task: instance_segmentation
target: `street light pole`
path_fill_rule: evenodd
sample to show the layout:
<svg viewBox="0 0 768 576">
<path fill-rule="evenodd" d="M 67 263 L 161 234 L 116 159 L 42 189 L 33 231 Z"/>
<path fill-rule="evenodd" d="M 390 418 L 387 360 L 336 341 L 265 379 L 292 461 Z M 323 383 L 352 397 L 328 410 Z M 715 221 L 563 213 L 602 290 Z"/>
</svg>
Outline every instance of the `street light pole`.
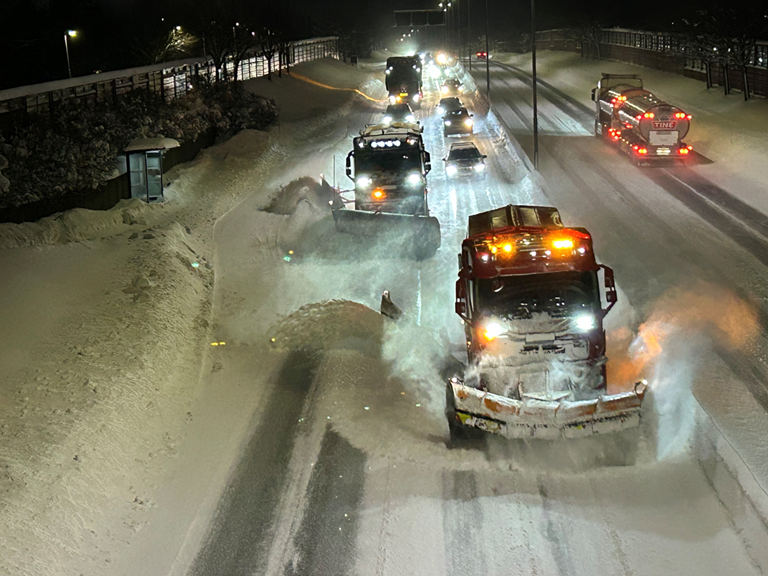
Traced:
<svg viewBox="0 0 768 576">
<path fill-rule="evenodd" d="M 488 0 L 485 1 L 486 14 L 486 72 L 487 88 L 486 95 L 490 101 L 490 75 L 489 62 L 490 58 L 489 47 L 489 23 L 488 4 Z"/>
<path fill-rule="evenodd" d="M 538 125 L 537 102 L 537 83 L 536 60 L 536 43 L 535 4 L 535 0 L 531 0 L 531 24 L 532 46 L 532 67 L 533 101 L 533 161 L 534 169 L 538 170 Z"/>
<path fill-rule="evenodd" d="M 75 37 L 78 33 L 74 30 L 68 30 L 64 35 L 65 53 L 66 51 L 67 65 L 69 78 L 72 78 L 69 50 L 68 49 L 68 37 Z"/>
<path fill-rule="evenodd" d="M 467 47 L 469 63 L 469 69 L 471 72 L 471 10 L 471 0 L 467 0 Z"/>
</svg>

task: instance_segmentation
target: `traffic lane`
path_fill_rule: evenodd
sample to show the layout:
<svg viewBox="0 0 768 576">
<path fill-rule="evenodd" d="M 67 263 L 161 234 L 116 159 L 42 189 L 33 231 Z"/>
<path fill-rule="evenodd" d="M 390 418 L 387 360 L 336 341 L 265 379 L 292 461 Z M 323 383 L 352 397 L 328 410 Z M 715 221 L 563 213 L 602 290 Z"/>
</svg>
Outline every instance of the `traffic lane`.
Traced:
<svg viewBox="0 0 768 576">
<path fill-rule="evenodd" d="M 305 352 L 297 351 L 289 354 L 274 382 L 274 387 L 268 399 L 256 416 L 255 429 L 229 480 L 208 535 L 189 572 L 193 576 L 210 576 L 255 573 L 263 573 L 266 568 L 271 545 L 271 527 L 275 521 L 282 491 L 287 482 L 294 444 L 301 428 L 299 421 L 317 368 L 317 359 Z"/>
<path fill-rule="evenodd" d="M 539 454 L 538 465 L 524 470 L 517 462 L 515 448 L 508 449 L 505 460 L 487 460 L 469 467 L 447 457 L 442 464 L 429 466 L 417 462 L 369 457 L 364 499 L 360 508 L 359 543 L 355 573 L 386 576 L 410 573 L 457 576 L 481 573 L 518 575 L 541 574 L 625 574 L 646 575 L 695 573 L 756 573 L 738 536 L 696 462 L 621 468 L 598 468 L 571 474 L 547 459 L 547 443 L 533 447 Z M 571 453 L 578 453 L 582 447 L 571 447 Z"/>
<path fill-rule="evenodd" d="M 599 258 L 614 268 L 619 286 L 627 294 L 636 314 L 629 324 L 631 329 L 653 314 L 659 302 L 673 294 L 712 307 L 710 311 L 699 311 L 681 301 L 676 322 L 684 327 L 699 317 L 697 328 L 713 337 L 717 351 L 764 408 L 768 410 L 767 367 L 764 360 L 768 351 L 768 315 L 765 307 L 768 246 L 765 240 L 707 200 L 691 193 L 685 183 L 672 181 L 668 174 L 622 164 L 625 159 L 594 137 L 581 138 L 542 136 L 540 140 L 540 171 L 549 185 L 547 193 L 552 203 L 562 209 L 564 216 L 586 226 L 593 233 Z M 717 300 L 727 298 L 729 294 L 740 300 L 750 312 L 743 320 L 745 337 L 740 341 L 718 327 L 724 320 L 718 319 Z M 608 327 L 616 320 L 609 315 Z M 737 346 L 742 341 L 750 345 Z"/>
<path fill-rule="evenodd" d="M 683 205 L 748 252 L 762 264 L 766 260 L 765 240 L 768 229 L 764 215 L 740 201 L 727 191 L 713 184 L 690 167 L 652 168 L 638 169 L 628 165 L 626 158 L 617 152 L 615 148 L 597 138 L 557 139 L 543 132 L 540 144 L 544 146 L 556 147 L 555 156 L 566 158 L 588 149 L 588 154 L 581 154 L 582 165 L 571 169 L 571 174 L 578 174 L 577 179 L 585 183 L 610 180 L 616 190 L 605 190 L 601 198 L 616 196 L 615 192 L 631 184 L 637 191 L 629 195 L 625 192 L 619 195 L 625 199 L 633 196 L 637 202 L 652 195 L 647 192 L 660 189 Z M 754 267 L 749 262 L 740 264 L 727 278 L 739 278 L 729 286 L 738 291 L 755 295 L 762 302 L 768 295 L 764 289 L 763 274 L 758 274 L 757 281 L 753 274 L 746 275 L 741 272 L 746 268 L 751 271 Z M 682 217 L 678 222 L 671 221 L 670 215 L 662 211 L 657 216 L 670 221 L 668 226 L 687 231 L 691 228 L 702 228 L 689 218 Z M 518 101 L 526 96 L 517 89 L 504 89 L 502 83 L 496 92 L 505 100 Z M 670 202 L 654 193 L 654 205 L 667 206 Z M 691 235 L 687 233 L 677 238 L 677 242 L 671 245 L 678 249 Z M 520 119 L 501 112 L 504 121 L 513 124 Z M 708 244 L 704 242 L 693 251 L 699 252 Z M 703 260 L 699 259 L 705 270 L 709 268 Z M 591 166 L 599 174 L 589 174 Z M 586 191 L 591 187 L 586 183 L 581 188 Z M 561 97 L 557 91 L 550 91 L 556 97 Z M 680 222 L 686 223 L 688 228 L 681 227 Z M 720 270 L 717 277 L 723 277 Z"/>
</svg>

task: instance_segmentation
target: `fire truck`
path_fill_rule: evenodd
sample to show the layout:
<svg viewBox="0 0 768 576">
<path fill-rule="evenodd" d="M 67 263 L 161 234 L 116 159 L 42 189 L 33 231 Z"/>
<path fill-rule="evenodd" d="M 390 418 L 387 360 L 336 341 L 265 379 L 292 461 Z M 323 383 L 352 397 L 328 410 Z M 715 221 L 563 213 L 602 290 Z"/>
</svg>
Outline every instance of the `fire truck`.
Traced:
<svg viewBox="0 0 768 576">
<path fill-rule="evenodd" d="M 609 393 L 606 380 L 606 339 L 602 320 L 618 300 L 612 269 L 596 262 L 591 236 L 585 228 L 564 228 L 557 208 L 513 205 L 470 216 L 468 235 L 462 243 L 454 309 L 463 322 L 469 363 L 463 379 L 454 376 L 446 386 L 446 415 L 453 440 L 479 434 L 478 429 L 512 438 L 571 438 L 638 426 L 647 383 L 638 381 L 626 391 Z"/>
<path fill-rule="evenodd" d="M 633 162 L 639 165 L 671 161 L 682 162 L 688 157 L 693 147 L 683 141 L 690 128 L 691 115 L 676 107 L 666 103 L 647 90 L 643 89 L 642 78 L 633 74 L 609 74 L 603 73 L 597 87 L 592 90 L 592 100 L 596 103 L 595 134 L 618 144 L 620 150 L 628 155 Z"/>
<path fill-rule="evenodd" d="M 390 124 L 371 125 L 361 130 L 360 135 L 353 139 L 353 148 L 346 158 L 346 174 L 354 183 L 354 210 L 339 209 L 334 211 L 337 229 L 358 235 L 378 237 L 389 234 L 393 240 L 404 241 L 413 248 L 412 253 L 419 259 L 433 255 L 440 245 L 440 227 L 437 218 L 429 216 L 427 176 L 431 169 L 430 153 L 426 151 L 421 133 L 423 129 L 419 124 L 394 122 Z"/>
<path fill-rule="evenodd" d="M 419 55 L 404 57 L 391 57 L 387 59 L 385 73 L 385 83 L 389 96 L 389 100 L 392 104 L 401 102 L 408 103 L 414 108 L 420 108 L 423 97 L 422 82 L 422 62 Z"/>
</svg>

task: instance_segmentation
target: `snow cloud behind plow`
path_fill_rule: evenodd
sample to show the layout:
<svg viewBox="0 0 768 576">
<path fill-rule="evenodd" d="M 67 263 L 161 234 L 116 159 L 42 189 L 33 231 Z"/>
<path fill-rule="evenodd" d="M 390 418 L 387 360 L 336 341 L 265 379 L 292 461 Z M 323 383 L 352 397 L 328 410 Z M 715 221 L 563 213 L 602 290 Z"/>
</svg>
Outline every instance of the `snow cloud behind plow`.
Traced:
<svg viewBox="0 0 768 576">
<path fill-rule="evenodd" d="M 691 392 L 698 368 L 706 356 L 720 349 L 728 354 L 750 346 L 761 333 L 756 308 L 726 288 L 702 282 L 698 282 L 690 287 L 676 287 L 666 292 L 655 302 L 646 319 L 633 334 L 624 324 L 608 334 L 608 379 L 616 388 L 623 389 L 642 378 L 647 378 L 651 389 L 653 406 L 646 405 L 645 413 L 650 416 L 655 435 L 657 457 L 662 458 L 684 453 L 688 448 L 695 425 L 695 400 Z"/>
</svg>

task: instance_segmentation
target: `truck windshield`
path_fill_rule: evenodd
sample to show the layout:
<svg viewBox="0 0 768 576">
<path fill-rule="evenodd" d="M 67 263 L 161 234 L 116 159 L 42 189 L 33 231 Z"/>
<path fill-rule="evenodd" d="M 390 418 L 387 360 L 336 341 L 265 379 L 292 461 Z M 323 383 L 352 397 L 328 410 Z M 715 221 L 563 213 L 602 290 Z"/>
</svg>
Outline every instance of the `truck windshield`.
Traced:
<svg viewBox="0 0 768 576">
<path fill-rule="evenodd" d="M 419 150 L 384 149 L 384 150 L 367 148 L 355 151 L 355 172 L 358 174 L 368 174 L 376 172 L 388 172 L 421 171 L 421 154 Z"/>
<path fill-rule="evenodd" d="M 477 284 L 476 307 L 478 312 L 511 319 L 530 319 L 534 313 L 546 313 L 555 318 L 571 317 L 580 312 L 588 311 L 595 312 L 601 307 L 596 272 L 559 272 L 554 273 L 514 276 L 507 276 L 495 279 L 480 279 Z"/>
</svg>

